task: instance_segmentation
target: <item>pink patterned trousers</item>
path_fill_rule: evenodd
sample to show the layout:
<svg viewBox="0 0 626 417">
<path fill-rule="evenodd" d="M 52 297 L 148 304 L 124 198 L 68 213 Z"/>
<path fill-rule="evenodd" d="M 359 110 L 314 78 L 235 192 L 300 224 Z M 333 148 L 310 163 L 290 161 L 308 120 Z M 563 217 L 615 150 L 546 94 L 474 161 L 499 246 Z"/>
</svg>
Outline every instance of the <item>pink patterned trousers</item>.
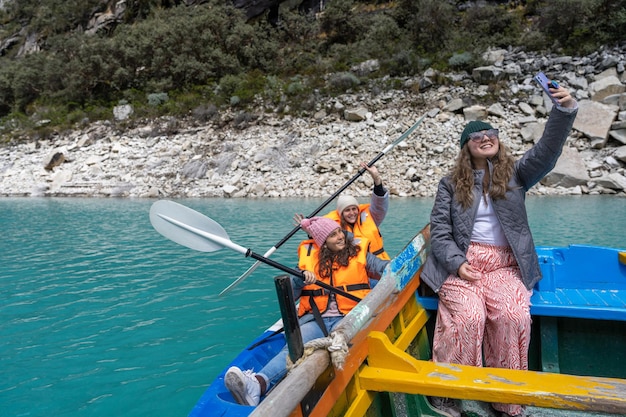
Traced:
<svg viewBox="0 0 626 417">
<path fill-rule="evenodd" d="M 468 263 L 483 272 L 484 276 L 482 280 L 473 282 L 464 280 L 455 275 L 449 275 L 438 293 L 439 301 L 433 344 L 433 360 L 437 362 L 481 366 L 491 367 L 524 370 L 528 370 L 528 354 L 531 330 L 530 301 L 532 291 L 527 290 L 521 280 L 519 268 L 510 248 L 472 242 L 467 253 Z M 521 405 L 493 403 L 494 409 L 514 416 L 523 414 L 524 409 Z"/>
</svg>

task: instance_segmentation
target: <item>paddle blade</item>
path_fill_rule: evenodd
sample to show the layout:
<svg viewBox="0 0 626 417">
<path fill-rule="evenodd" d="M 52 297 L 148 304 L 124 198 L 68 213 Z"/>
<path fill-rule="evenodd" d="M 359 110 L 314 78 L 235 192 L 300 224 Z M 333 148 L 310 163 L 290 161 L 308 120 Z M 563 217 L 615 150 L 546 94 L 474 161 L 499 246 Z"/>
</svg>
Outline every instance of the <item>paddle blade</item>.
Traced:
<svg viewBox="0 0 626 417">
<path fill-rule="evenodd" d="M 198 251 L 207 252 L 212 252 L 221 249 L 225 246 L 224 243 L 216 243 L 216 239 L 230 240 L 227 233 L 220 224 L 198 212 L 194 210 L 175 202 L 167 200 L 159 200 L 152 205 L 150 211 L 150 221 L 155 230 L 167 238 L 181 245 Z M 215 239 L 211 240 L 214 235 Z"/>
</svg>

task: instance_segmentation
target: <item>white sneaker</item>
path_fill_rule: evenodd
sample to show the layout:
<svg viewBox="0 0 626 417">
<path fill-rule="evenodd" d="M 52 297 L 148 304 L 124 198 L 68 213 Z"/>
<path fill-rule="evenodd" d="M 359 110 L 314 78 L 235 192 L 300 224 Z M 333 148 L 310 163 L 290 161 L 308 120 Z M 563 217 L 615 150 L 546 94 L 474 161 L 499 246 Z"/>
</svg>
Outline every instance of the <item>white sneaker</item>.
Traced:
<svg viewBox="0 0 626 417">
<path fill-rule="evenodd" d="M 259 404 L 260 400 L 260 393 L 261 389 L 259 381 L 255 377 L 256 374 L 250 370 L 243 371 L 234 366 L 228 369 L 225 375 L 224 381 L 227 388 L 233 396 L 237 403 L 242 405 L 255 406 Z"/>
<path fill-rule="evenodd" d="M 454 417 L 461 417 L 461 412 L 460 408 L 454 399 L 442 397 L 428 397 L 430 404 L 440 412 L 443 416 Z"/>
</svg>

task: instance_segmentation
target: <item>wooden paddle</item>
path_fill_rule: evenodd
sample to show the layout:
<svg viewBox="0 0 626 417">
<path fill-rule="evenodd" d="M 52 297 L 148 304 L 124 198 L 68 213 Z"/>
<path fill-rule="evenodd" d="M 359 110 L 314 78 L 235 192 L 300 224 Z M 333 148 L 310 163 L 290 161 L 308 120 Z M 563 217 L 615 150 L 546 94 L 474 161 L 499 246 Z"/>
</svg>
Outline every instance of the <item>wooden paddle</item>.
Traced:
<svg viewBox="0 0 626 417">
<path fill-rule="evenodd" d="M 150 211 L 150 221 L 154 228 L 165 237 L 181 245 L 197 251 L 208 252 L 213 252 L 225 247 L 298 277 L 304 279 L 303 272 L 283 265 L 258 254 L 231 241 L 227 233 L 220 224 L 208 217 L 192 209 L 178 203 L 167 200 L 159 200 L 152 205 Z M 358 302 L 360 298 L 316 279 L 315 284 L 332 292 Z"/>
</svg>

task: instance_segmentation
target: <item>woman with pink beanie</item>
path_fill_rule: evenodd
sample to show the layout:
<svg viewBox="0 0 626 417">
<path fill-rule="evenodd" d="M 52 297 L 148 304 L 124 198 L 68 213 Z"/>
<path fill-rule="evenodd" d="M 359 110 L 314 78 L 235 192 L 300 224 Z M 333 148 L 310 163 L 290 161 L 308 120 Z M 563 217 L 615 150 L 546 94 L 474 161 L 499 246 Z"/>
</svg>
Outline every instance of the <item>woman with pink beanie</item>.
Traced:
<svg viewBox="0 0 626 417">
<path fill-rule="evenodd" d="M 367 250 L 369 242 L 365 239 L 353 240 L 341 228 L 337 222 L 325 217 L 314 217 L 302 220 L 302 227 L 306 229 L 312 238 L 300 244 L 298 268 L 303 272 L 304 280 L 298 277 L 291 276 L 295 299 L 300 298 L 299 312 L 303 343 L 328 335 L 357 302 L 313 284 L 318 280 L 339 288 L 361 299 L 370 292 L 369 277 L 379 278 L 389 261 L 379 259 Z M 243 405 L 256 406 L 272 384 L 276 383 L 286 375 L 286 359 L 288 352 L 287 346 L 257 373 L 252 370 L 243 370 L 233 366 L 225 374 L 225 384 L 237 402 Z M 313 316 L 316 309 L 325 328 L 322 329 Z"/>
</svg>

